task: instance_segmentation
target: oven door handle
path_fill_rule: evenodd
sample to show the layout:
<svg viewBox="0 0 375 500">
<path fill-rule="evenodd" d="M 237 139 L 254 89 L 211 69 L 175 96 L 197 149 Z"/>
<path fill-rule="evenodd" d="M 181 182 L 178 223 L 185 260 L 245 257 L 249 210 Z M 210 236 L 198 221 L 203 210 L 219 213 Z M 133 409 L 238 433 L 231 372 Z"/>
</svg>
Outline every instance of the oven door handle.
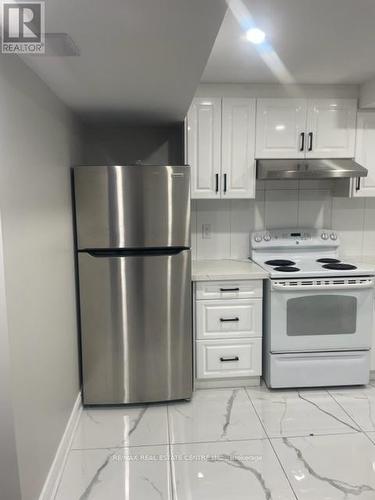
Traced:
<svg viewBox="0 0 375 500">
<path fill-rule="evenodd" d="M 307 285 L 287 285 L 279 283 L 272 283 L 272 288 L 273 290 L 289 292 L 292 291 L 297 291 L 320 290 L 344 290 L 363 289 L 367 289 L 374 288 L 374 279 L 369 279 L 364 282 L 360 283 L 348 283 L 338 284 L 334 283 L 330 284 L 314 285 L 315 284 Z"/>
</svg>

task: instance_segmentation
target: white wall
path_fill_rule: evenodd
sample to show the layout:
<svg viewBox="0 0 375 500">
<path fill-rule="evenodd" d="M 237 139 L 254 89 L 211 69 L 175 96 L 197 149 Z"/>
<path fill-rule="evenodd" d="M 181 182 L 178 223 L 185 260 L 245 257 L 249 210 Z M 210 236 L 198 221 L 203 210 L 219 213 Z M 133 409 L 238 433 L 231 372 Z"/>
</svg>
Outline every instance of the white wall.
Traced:
<svg viewBox="0 0 375 500">
<path fill-rule="evenodd" d="M 34 500 L 38 498 L 79 390 L 72 224 L 71 220 L 70 165 L 77 160 L 75 156 L 78 138 L 76 126 L 67 110 L 42 82 L 15 56 L 1 56 L 0 61 L 0 143 L 1 157 L 0 180 L 0 207 L 3 226 L 3 241 L 5 272 L 5 287 L 9 329 L 11 383 L 15 433 L 22 495 L 22 500 Z"/>
<path fill-rule="evenodd" d="M 368 109 L 375 108 L 375 79 L 371 79 L 360 86 L 359 103 L 359 107 L 361 108 Z"/>
<path fill-rule="evenodd" d="M 192 235 L 193 259 L 247 258 L 249 254 L 249 234 L 255 230 L 288 227 L 302 227 L 333 228 L 340 232 L 342 251 L 348 257 L 356 257 L 375 255 L 375 198 L 358 198 L 352 199 L 331 197 L 331 182 L 321 181 L 267 181 L 259 185 L 255 200 L 192 200 Z M 203 238 L 202 224 L 210 224 L 212 232 L 210 240 Z"/>
</svg>

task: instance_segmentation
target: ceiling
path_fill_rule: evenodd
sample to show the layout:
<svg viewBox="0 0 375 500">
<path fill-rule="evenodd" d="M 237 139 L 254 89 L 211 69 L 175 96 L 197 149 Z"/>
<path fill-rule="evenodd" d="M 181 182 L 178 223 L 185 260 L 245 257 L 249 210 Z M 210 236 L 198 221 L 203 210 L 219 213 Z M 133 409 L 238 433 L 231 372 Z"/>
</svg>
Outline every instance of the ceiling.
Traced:
<svg viewBox="0 0 375 500">
<path fill-rule="evenodd" d="M 260 82 L 272 83 L 285 80 L 285 72 L 281 71 L 285 65 L 290 77 L 288 82 L 316 84 L 356 84 L 364 82 L 375 75 L 375 0 L 228 0 L 235 12 L 242 11 L 237 20 L 232 10 L 228 10 L 216 40 L 202 78 L 203 82 L 237 83 Z M 245 28 L 240 26 L 246 24 L 246 16 L 249 12 L 256 26 L 266 33 L 267 40 L 274 51 L 271 58 L 271 70 L 253 44 L 247 42 L 244 36 Z"/>
<path fill-rule="evenodd" d="M 49 86 L 66 104 L 86 118 L 118 118 L 130 122 L 165 123 L 183 120 L 199 82 L 227 7 L 224 0 L 105 0 L 46 0 L 46 33 L 67 33 L 78 47 L 80 55 L 75 57 L 28 56 L 23 59 Z"/>
</svg>

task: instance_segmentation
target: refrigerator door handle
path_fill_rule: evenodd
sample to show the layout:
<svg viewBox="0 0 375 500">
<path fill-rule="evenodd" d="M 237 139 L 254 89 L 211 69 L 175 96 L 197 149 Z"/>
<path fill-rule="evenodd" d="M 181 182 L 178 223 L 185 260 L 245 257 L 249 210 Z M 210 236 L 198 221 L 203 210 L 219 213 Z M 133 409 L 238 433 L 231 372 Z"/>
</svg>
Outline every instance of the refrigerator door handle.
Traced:
<svg viewBox="0 0 375 500">
<path fill-rule="evenodd" d="M 79 253 L 88 253 L 90 256 L 100 258 L 117 257 L 140 256 L 177 255 L 182 252 L 190 248 L 184 247 L 170 247 L 170 248 L 140 249 L 98 249 L 80 250 Z"/>
</svg>

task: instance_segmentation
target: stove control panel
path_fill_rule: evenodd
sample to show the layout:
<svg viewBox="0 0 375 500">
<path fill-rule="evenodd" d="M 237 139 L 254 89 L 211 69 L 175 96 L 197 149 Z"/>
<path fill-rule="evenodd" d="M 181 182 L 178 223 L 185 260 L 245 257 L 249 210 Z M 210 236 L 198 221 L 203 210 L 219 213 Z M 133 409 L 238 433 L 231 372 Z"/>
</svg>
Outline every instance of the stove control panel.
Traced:
<svg viewBox="0 0 375 500">
<path fill-rule="evenodd" d="M 253 248 L 265 248 L 288 247 L 300 246 L 303 247 L 339 247 L 339 237 L 337 233 L 329 229 L 275 229 L 273 230 L 266 230 L 252 233 L 251 244 Z"/>
</svg>

